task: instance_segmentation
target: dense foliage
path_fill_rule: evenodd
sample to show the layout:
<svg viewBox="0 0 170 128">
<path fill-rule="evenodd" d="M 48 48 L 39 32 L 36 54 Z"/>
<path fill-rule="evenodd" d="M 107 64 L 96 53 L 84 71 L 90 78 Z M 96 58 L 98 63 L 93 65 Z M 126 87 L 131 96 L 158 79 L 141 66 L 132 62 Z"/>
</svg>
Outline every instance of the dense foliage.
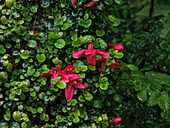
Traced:
<svg viewBox="0 0 170 128">
<path fill-rule="evenodd" d="M 170 114 L 169 110 L 170 98 L 169 94 L 170 88 L 170 68 L 169 64 L 170 60 L 170 27 L 168 23 L 170 21 L 169 10 L 170 5 L 166 1 L 155 1 L 155 8 L 150 10 L 150 2 L 147 0 L 125 0 L 96 0 L 91 2 L 91 0 L 27 0 L 0 0 L 0 15 L 1 19 L 0 26 L 0 115 L 0 128 L 31 128 L 50 127 L 65 128 L 69 127 L 86 128 L 101 128 L 114 127 L 141 128 L 145 127 L 150 128 L 168 127 Z"/>
</svg>

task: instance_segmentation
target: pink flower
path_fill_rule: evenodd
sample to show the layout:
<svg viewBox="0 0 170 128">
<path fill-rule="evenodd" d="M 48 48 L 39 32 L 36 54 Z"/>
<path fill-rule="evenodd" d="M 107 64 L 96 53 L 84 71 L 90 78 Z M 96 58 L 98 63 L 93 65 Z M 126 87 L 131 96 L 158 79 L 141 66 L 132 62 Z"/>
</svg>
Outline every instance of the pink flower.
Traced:
<svg viewBox="0 0 170 128">
<path fill-rule="evenodd" d="M 96 61 L 98 62 L 102 62 L 101 67 L 101 71 L 104 75 L 104 70 L 105 70 L 107 69 L 102 66 L 107 62 L 107 59 L 106 58 L 102 58 L 102 59 Z M 120 67 L 119 63 L 121 62 L 115 61 L 115 63 L 112 62 L 109 67 L 111 68 L 113 66 L 115 68 L 120 68 Z"/>
<path fill-rule="evenodd" d="M 99 55 L 100 55 L 104 58 L 110 57 L 108 56 L 110 55 L 109 52 L 101 50 L 95 50 L 94 51 L 93 46 L 91 41 L 88 45 L 88 49 L 87 50 L 83 49 L 75 52 L 72 54 L 73 58 L 77 58 L 77 59 L 81 57 L 83 55 L 87 55 L 87 63 L 92 66 L 95 66 L 96 64 L 96 54 Z"/>
<path fill-rule="evenodd" d="M 72 4 L 74 9 L 76 9 L 77 5 L 77 1 L 76 0 L 72 0 Z"/>
<path fill-rule="evenodd" d="M 109 124 L 113 124 L 117 125 L 121 120 L 121 117 L 117 117 L 111 121 L 108 121 Z"/>
<path fill-rule="evenodd" d="M 77 88 L 85 89 L 88 88 L 81 83 L 82 82 L 76 81 L 69 81 L 71 82 L 67 83 L 67 85 L 65 89 L 65 96 L 66 100 L 67 100 L 71 101 L 73 96 L 74 88 L 74 87 Z"/>
<path fill-rule="evenodd" d="M 61 67 L 52 68 L 48 73 L 40 73 L 40 77 L 49 76 L 51 76 L 51 79 L 56 79 L 60 76 L 61 78 L 62 79 L 57 82 L 64 81 L 65 83 L 69 83 L 69 81 L 80 80 L 82 79 L 79 75 L 72 72 L 72 70 L 76 69 L 74 68 L 76 67 L 72 65 L 68 65 L 64 70 L 61 70 Z"/>
<path fill-rule="evenodd" d="M 65 97 L 66 99 L 71 101 L 72 97 L 73 97 L 73 93 L 74 89 L 73 87 L 78 88 L 84 88 L 85 90 L 86 86 L 85 86 L 79 81 L 77 80 L 82 80 L 82 78 L 77 74 L 72 72 L 75 68 L 76 67 L 72 65 L 68 65 L 64 70 L 61 70 L 61 67 L 52 68 L 48 73 L 40 73 L 40 77 L 49 76 L 51 76 L 51 79 L 56 79 L 60 76 L 61 78 L 62 79 L 57 82 L 64 81 L 66 84 L 67 82 L 67 85 L 65 89 Z M 53 87 L 52 85 L 51 87 Z"/>
<path fill-rule="evenodd" d="M 109 43 L 107 41 L 107 45 L 113 48 L 114 48 L 114 50 L 122 51 L 124 49 L 123 45 L 119 43 L 115 44 Z"/>
<path fill-rule="evenodd" d="M 102 58 L 102 59 L 96 61 L 98 62 L 102 62 L 101 65 L 101 71 L 104 75 L 104 70 L 105 70 L 107 69 L 102 66 L 107 62 L 107 59 L 106 58 Z"/>
<path fill-rule="evenodd" d="M 98 1 L 92 1 L 86 5 L 86 7 L 90 7 L 95 5 L 97 2 Z M 74 9 L 76 9 L 77 5 L 77 1 L 76 0 L 72 0 L 72 4 Z"/>
<path fill-rule="evenodd" d="M 120 68 L 120 67 L 119 63 L 121 62 L 115 61 L 115 63 L 112 62 L 110 66 L 110 69 L 113 65 L 114 68 Z"/>
<path fill-rule="evenodd" d="M 86 5 L 86 7 L 90 7 L 95 5 L 97 1 L 92 1 Z"/>
</svg>

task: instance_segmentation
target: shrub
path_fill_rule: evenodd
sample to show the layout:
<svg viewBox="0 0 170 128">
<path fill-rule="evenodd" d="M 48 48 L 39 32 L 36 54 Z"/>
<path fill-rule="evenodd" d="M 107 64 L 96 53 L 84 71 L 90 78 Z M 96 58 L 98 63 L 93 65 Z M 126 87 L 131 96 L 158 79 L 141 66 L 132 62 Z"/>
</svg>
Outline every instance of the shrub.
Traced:
<svg viewBox="0 0 170 128">
<path fill-rule="evenodd" d="M 122 0 L 108 0 L 102 1 L 96 0 L 91 3 L 91 0 L 77 0 L 77 3 L 65 0 L 40 0 L 42 1 L 21 0 L 15 1 L 11 0 L 13 5 L 7 5 L 4 0 L 0 7 L 2 13 L 1 18 L 0 43 L 0 53 L 1 57 L 0 62 L 0 106 L 1 108 L 0 127 L 5 128 L 25 128 L 54 127 L 63 128 L 68 127 L 91 128 L 124 127 L 130 127 L 136 124 L 142 127 L 148 126 L 152 128 L 154 120 L 158 124 L 164 122 L 163 125 L 166 126 L 169 113 L 169 101 L 168 86 L 170 82 L 168 75 L 154 72 L 148 72 L 143 75 L 135 65 L 125 63 L 122 59 L 125 53 L 119 39 L 120 35 L 119 30 L 120 19 L 115 16 L 115 7 L 121 7 Z M 150 112 L 156 119 L 147 116 L 141 120 L 141 114 L 146 115 Z M 164 112 L 160 115 L 165 119 L 159 117 L 160 110 Z M 156 107 L 153 112 L 150 107 Z M 145 113 L 141 111 L 145 107 Z M 151 121 L 147 123 L 147 119 Z M 156 105 L 159 105 L 159 109 Z"/>
</svg>

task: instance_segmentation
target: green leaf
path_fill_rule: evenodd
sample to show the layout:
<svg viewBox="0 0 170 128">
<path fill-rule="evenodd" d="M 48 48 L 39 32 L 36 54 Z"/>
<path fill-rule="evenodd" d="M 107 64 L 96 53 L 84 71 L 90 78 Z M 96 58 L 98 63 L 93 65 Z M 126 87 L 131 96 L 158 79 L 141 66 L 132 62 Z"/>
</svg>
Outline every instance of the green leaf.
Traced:
<svg viewBox="0 0 170 128">
<path fill-rule="evenodd" d="M 103 90 L 107 90 L 108 88 L 109 83 L 107 82 L 105 83 L 100 83 L 100 88 Z"/>
<path fill-rule="evenodd" d="M 52 59 L 52 61 L 54 64 L 58 64 L 60 61 L 57 56 L 56 58 Z"/>
<path fill-rule="evenodd" d="M 66 16 L 64 16 L 60 18 L 56 18 L 54 22 L 55 25 L 63 25 L 63 22 L 66 21 Z"/>
<path fill-rule="evenodd" d="M 71 101 L 71 105 L 74 106 L 77 104 L 77 100 L 76 99 L 72 99 Z"/>
<path fill-rule="evenodd" d="M 72 24 L 73 24 L 71 20 L 67 20 L 63 25 L 61 29 L 63 30 L 67 30 L 68 28 L 72 26 Z"/>
<path fill-rule="evenodd" d="M 124 54 L 119 52 L 120 53 L 118 53 L 115 55 L 113 56 L 118 59 L 123 57 L 124 55 Z"/>
<path fill-rule="evenodd" d="M 116 95 L 114 95 L 114 100 L 120 103 L 121 103 L 122 99 L 123 101 L 123 96 L 122 96 L 118 94 Z"/>
<path fill-rule="evenodd" d="M 82 72 L 84 72 L 88 70 L 88 67 L 86 66 L 82 66 L 81 69 Z"/>
<path fill-rule="evenodd" d="M 50 32 L 48 35 L 49 40 L 50 39 L 54 39 L 58 38 L 58 32 Z"/>
<path fill-rule="evenodd" d="M 155 72 L 147 72 L 145 75 L 149 81 L 149 82 L 151 85 L 152 89 L 157 90 L 161 90 L 161 86 L 162 88 L 161 84 L 169 84 L 170 82 L 170 76 L 166 74 Z"/>
<path fill-rule="evenodd" d="M 77 47 L 79 47 L 81 44 L 80 40 L 73 40 L 72 42 L 72 46 Z"/>
<path fill-rule="evenodd" d="M 116 3 L 120 5 L 123 3 L 123 0 L 115 0 Z"/>
<path fill-rule="evenodd" d="M 3 54 L 7 51 L 6 50 L 3 45 L 0 45 L 0 53 Z"/>
<path fill-rule="evenodd" d="M 148 104 L 146 104 L 150 107 L 155 106 L 157 103 L 158 105 L 158 100 L 160 96 L 159 97 L 159 92 L 152 92 L 150 97 L 148 101 Z"/>
<path fill-rule="evenodd" d="M 84 97 L 87 101 L 91 101 L 93 99 L 93 95 L 89 93 L 86 93 L 84 96 Z"/>
<path fill-rule="evenodd" d="M 77 123 L 81 120 L 77 117 L 75 117 L 73 120 L 74 123 Z"/>
<path fill-rule="evenodd" d="M 109 14 L 108 19 L 113 22 L 117 19 L 113 16 L 111 15 L 110 15 Z"/>
<path fill-rule="evenodd" d="M 75 117 L 79 117 L 80 116 L 80 112 L 79 109 L 75 109 L 73 112 L 73 114 Z"/>
<path fill-rule="evenodd" d="M 101 108 L 102 106 L 102 105 L 101 101 L 97 100 L 96 99 L 93 103 L 94 107 L 97 108 Z"/>
<path fill-rule="evenodd" d="M 72 64 L 77 68 L 75 69 L 83 67 L 84 65 L 84 63 L 82 61 L 78 60 L 77 60 Z"/>
<path fill-rule="evenodd" d="M 83 43 L 88 43 L 94 39 L 94 36 L 90 35 L 87 35 L 83 37 L 82 40 Z"/>
<path fill-rule="evenodd" d="M 36 69 L 30 68 L 28 68 L 27 73 L 29 76 L 34 74 L 35 70 Z"/>
<path fill-rule="evenodd" d="M 167 39 L 168 42 L 170 42 L 170 24 L 168 23 L 167 22 L 164 26 L 164 28 L 162 30 L 161 35 L 162 37 Z"/>
<path fill-rule="evenodd" d="M 9 128 L 20 128 L 20 124 L 17 122 L 13 122 L 11 123 Z"/>
<path fill-rule="evenodd" d="M 41 121 L 45 120 L 45 116 L 46 114 L 45 113 L 41 113 L 40 115 L 40 119 Z"/>
<path fill-rule="evenodd" d="M 99 36 L 104 36 L 105 35 L 105 31 L 103 30 L 96 30 L 96 35 Z"/>
<path fill-rule="evenodd" d="M 64 81 L 60 81 L 57 85 L 57 87 L 61 89 L 65 89 L 66 87 L 66 83 Z"/>
<path fill-rule="evenodd" d="M 42 91 L 39 95 L 39 97 L 42 101 L 44 99 L 45 95 L 44 91 L 43 93 Z"/>
<path fill-rule="evenodd" d="M 0 124 L 0 128 L 8 128 L 8 123 L 6 122 L 1 122 Z"/>
<path fill-rule="evenodd" d="M 128 64 L 127 67 L 131 70 L 138 70 L 138 67 L 134 66 L 136 65 Z"/>
<path fill-rule="evenodd" d="M 11 92 L 13 93 L 10 93 L 9 98 L 9 100 L 13 100 L 15 97 L 15 93 Z"/>
<path fill-rule="evenodd" d="M 85 22 L 83 19 L 79 19 L 79 22 L 78 22 L 80 26 L 84 26 Z"/>
<path fill-rule="evenodd" d="M 43 108 L 42 107 L 38 107 L 37 109 L 38 113 L 42 113 L 43 112 Z"/>
<path fill-rule="evenodd" d="M 21 120 L 21 112 L 20 111 L 17 111 L 13 112 L 13 117 L 15 121 L 20 122 Z"/>
<path fill-rule="evenodd" d="M 38 54 L 37 53 L 36 58 L 39 62 L 43 62 L 47 59 L 46 58 L 45 54 Z"/>
<path fill-rule="evenodd" d="M 84 20 L 87 20 L 89 18 L 89 14 L 86 13 L 84 16 Z"/>
<path fill-rule="evenodd" d="M 58 39 L 56 43 L 55 42 L 55 47 L 59 48 L 60 49 L 61 49 L 65 46 L 66 42 L 62 39 Z"/>
<path fill-rule="evenodd" d="M 48 122 L 49 121 L 49 117 L 46 113 L 45 118 L 44 122 L 45 121 Z"/>
<path fill-rule="evenodd" d="M 96 66 L 93 66 L 89 65 L 88 67 L 90 70 L 95 71 L 96 70 Z"/>
<path fill-rule="evenodd" d="M 91 26 L 92 22 L 92 20 L 90 19 L 86 21 L 84 25 L 85 28 L 87 28 Z"/>
<path fill-rule="evenodd" d="M 26 50 L 24 52 L 20 54 L 20 57 L 23 59 L 29 59 L 27 58 L 31 55 L 29 55 L 29 52 L 30 51 Z"/>
<path fill-rule="evenodd" d="M 146 91 L 141 91 L 137 93 L 137 95 L 138 99 L 142 102 L 144 102 L 148 99 L 147 92 Z"/>
<path fill-rule="evenodd" d="M 36 13 L 37 11 L 37 7 L 33 6 L 32 6 L 30 10 L 32 11 L 30 12 Z"/>
<path fill-rule="evenodd" d="M 28 46 L 32 48 L 34 48 L 38 45 L 37 44 L 35 40 L 29 40 L 28 42 Z"/>
<path fill-rule="evenodd" d="M 170 102 L 170 97 L 168 93 L 164 91 L 161 93 L 161 95 L 158 100 L 158 104 L 161 109 L 167 109 L 168 111 L 169 108 L 170 103 L 169 105 Z"/>
<path fill-rule="evenodd" d="M 4 83 L 8 80 L 8 76 L 7 72 L 2 72 L 4 71 L 0 72 L 0 81 L 4 82 Z"/>
<path fill-rule="evenodd" d="M 162 15 L 166 13 L 169 13 L 170 12 L 170 8 L 169 10 L 170 6 L 168 5 L 164 5 L 156 4 L 158 5 L 154 5 L 154 16 L 158 16 Z M 146 16 L 149 17 L 149 15 L 150 5 L 146 6 L 143 8 L 143 9 L 136 13 L 136 15 Z"/>
<path fill-rule="evenodd" d="M 27 126 L 26 122 L 23 122 L 21 125 L 22 128 L 27 128 Z"/>
</svg>

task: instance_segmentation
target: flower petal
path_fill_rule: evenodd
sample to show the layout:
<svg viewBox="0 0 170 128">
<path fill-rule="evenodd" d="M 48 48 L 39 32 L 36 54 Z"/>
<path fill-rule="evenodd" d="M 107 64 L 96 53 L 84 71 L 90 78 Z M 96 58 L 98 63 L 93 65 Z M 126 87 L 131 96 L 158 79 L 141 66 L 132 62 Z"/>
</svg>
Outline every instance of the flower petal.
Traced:
<svg viewBox="0 0 170 128">
<path fill-rule="evenodd" d="M 82 80 L 82 79 L 78 74 L 72 73 L 71 73 L 67 74 L 67 75 L 69 79 L 69 81 Z"/>
<path fill-rule="evenodd" d="M 79 58 L 83 55 L 85 55 L 85 51 L 87 50 L 83 49 L 78 51 L 77 51 L 72 54 L 73 58 Z"/>
<path fill-rule="evenodd" d="M 67 73 L 69 73 L 75 69 L 75 66 L 71 65 L 69 65 L 63 70 Z"/>
<path fill-rule="evenodd" d="M 72 0 L 72 4 L 74 9 L 76 9 L 77 5 L 77 1 L 76 0 Z"/>
<path fill-rule="evenodd" d="M 106 58 L 110 56 L 110 53 L 106 51 L 102 50 L 95 50 L 97 55 L 101 55 L 103 58 Z"/>
<path fill-rule="evenodd" d="M 78 81 L 74 81 L 73 84 L 74 87 L 77 88 L 86 89 L 87 87 L 80 82 Z"/>
<path fill-rule="evenodd" d="M 85 55 L 91 55 L 89 54 L 94 55 L 95 55 L 95 49 L 94 51 L 92 43 L 91 41 L 88 45 L 88 49 L 86 50 Z"/>
<path fill-rule="evenodd" d="M 86 7 L 90 7 L 95 5 L 97 1 L 92 1 L 86 5 Z"/>
<path fill-rule="evenodd" d="M 114 50 L 122 51 L 124 49 L 123 45 L 119 43 L 115 44 L 109 43 L 107 41 L 107 45 L 113 48 L 114 48 Z"/>
<path fill-rule="evenodd" d="M 69 77 L 65 74 L 60 74 L 61 78 L 62 79 L 58 81 L 64 81 L 65 83 L 69 83 Z"/>
<path fill-rule="evenodd" d="M 51 69 L 53 70 L 51 71 L 55 71 L 60 72 L 61 71 L 61 67 L 56 67 Z"/>
<path fill-rule="evenodd" d="M 47 73 L 40 73 L 40 77 L 48 76 L 52 76 L 54 72 L 52 71 L 54 70 L 51 70 Z"/>
<path fill-rule="evenodd" d="M 72 85 L 68 83 L 65 89 L 65 96 L 66 100 L 72 101 L 71 100 L 73 96 L 73 93 L 74 89 Z"/>
<path fill-rule="evenodd" d="M 96 60 L 97 64 L 99 62 L 105 62 L 106 64 L 107 59 L 105 58 L 103 58 L 99 60 Z"/>
<path fill-rule="evenodd" d="M 108 121 L 109 124 L 113 124 L 117 125 L 121 120 L 121 117 L 117 117 L 111 121 Z"/>
<path fill-rule="evenodd" d="M 113 65 L 114 68 L 120 68 L 120 64 L 119 63 L 121 62 L 115 61 L 115 63 L 112 62 L 110 66 L 110 69 Z"/>
<path fill-rule="evenodd" d="M 96 64 L 96 56 L 94 55 L 87 55 L 87 63 L 92 66 L 95 66 Z"/>
<path fill-rule="evenodd" d="M 105 70 L 107 69 L 102 66 L 107 62 L 103 62 L 101 65 L 101 71 L 104 75 L 104 70 Z"/>
</svg>

